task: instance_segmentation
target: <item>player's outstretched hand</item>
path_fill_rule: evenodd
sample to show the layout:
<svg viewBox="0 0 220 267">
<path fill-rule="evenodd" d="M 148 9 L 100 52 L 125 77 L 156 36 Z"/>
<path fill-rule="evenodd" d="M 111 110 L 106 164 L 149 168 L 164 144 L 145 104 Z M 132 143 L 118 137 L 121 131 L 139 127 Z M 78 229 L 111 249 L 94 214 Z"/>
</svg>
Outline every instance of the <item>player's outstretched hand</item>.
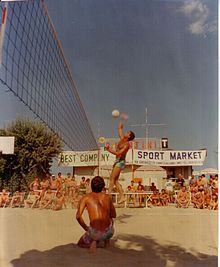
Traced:
<svg viewBox="0 0 220 267">
<path fill-rule="evenodd" d="M 129 116 L 127 114 L 123 113 L 121 113 L 120 118 L 123 122 L 124 121 L 128 120 Z"/>
<path fill-rule="evenodd" d="M 105 150 L 109 151 L 108 150 L 110 149 L 110 145 L 108 144 L 105 145 Z"/>
</svg>

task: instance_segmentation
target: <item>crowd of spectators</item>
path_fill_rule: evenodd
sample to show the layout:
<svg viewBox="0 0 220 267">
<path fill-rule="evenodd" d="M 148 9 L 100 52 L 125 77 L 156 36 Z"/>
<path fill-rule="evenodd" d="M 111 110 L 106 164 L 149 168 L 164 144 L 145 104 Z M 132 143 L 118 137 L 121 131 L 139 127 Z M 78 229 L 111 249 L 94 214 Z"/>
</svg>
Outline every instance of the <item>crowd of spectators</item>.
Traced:
<svg viewBox="0 0 220 267">
<path fill-rule="evenodd" d="M 136 185 L 132 179 L 131 183 L 127 188 L 125 192 L 127 196 L 127 205 L 129 206 L 133 205 L 134 206 L 139 206 L 139 207 L 147 205 L 148 207 L 153 206 L 166 206 L 172 199 L 171 194 L 172 196 L 171 192 L 173 192 L 173 185 L 171 181 L 170 188 L 168 186 L 168 181 L 166 182 L 167 186 L 170 191 L 162 188 L 161 193 L 157 188 L 154 182 L 151 183 L 151 185 L 145 185 L 147 186 L 142 185 L 142 183 L 140 180 Z"/>
<path fill-rule="evenodd" d="M 207 179 L 205 175 L 202 175 L 196 178 L 194 175 L 189 179 L 185 180 L 180 173 L 177 178 L 174 180 L 167 176 L 163 189 L 159 190 L 153 181 L 150 185 L 143 185 L 141 180 L 136 183 L 132 180 L 125 190 L 127 206 L 139 207 L 144 206 L 152 207 L 155 206 L 166 206 L 172 203 L 178 208 L 188 208 L 190 205 L 198 209 L 205 209 L 218 210 L 218 175 L 210 175 L 210 179 Z M 76 181 L 75 177 L 68 173 L 64 178 L 60 172 L 59 172 L 57 176 L 48 174 L 43 179 L 35 178 L 30 184 L 28 193 L 17 191 L 13 194 L 4 189 L 0 193 L 0 207 L 20 207 L 59 210 L 69 207 L 76 208 L 81 197 L 85 194 L 91 192 L 90 183 L 90 179 L 83 176 L 79 182 Z M 113 201 L 115 198 L 116 188 L 113 192 Z"/>
<path fill-rule="evenodd" d="M 42 180 L 37 177 L 31 182 L 29 186 L 29 190 L 27 193 L 23 192 L 16 192 L 12 194 L 5 189 L 0 192 L 0 207 L 10 207 L 12 208 L 17 207 L 34 208 L 45 209 L 60 210 L 69 206 L 73 208 L 76 208 L 80 199 L 82 195 L 91 191 L 90 186 L 90 179 L 86 179 L 83 176 L 79 184 L 77 182 L 74 176 L 72 176 L 69 172 L 64 178 L 60 172 L 59 172 L 57 176 L 47 174 Z"/>
<path fill-rule="evenodd" d="M 217 210 L 218 208 L 218 175 L 210 175 L 210 179 L 208 180 L 205 175 L 200 175 L 197 179 L 193 176 L 191 180 L 190 181 L 189 188 L 191 196 L 191 201 L 194 207 L 200 209 L 209 208 L 207 209 Z"/>
<path fill-rule="evenodd" d="M 197 178 L 193 175 L 190 179 L 184 179 L 182 174 L 179 174 L 177 178 L 172 180 L 168 175 L 163 189 L 159 190 L 153 182 L 150 186 L 143 186 L 140 181 L 136 186 L 133 180 L 126 190 L 127 196 L 127 203 L 136 206 L 142 206 L 143 201 L 148 207 L 157 206 L 166 206 L 170 203 L 174 204 L 178 208 L 188 208 L 191 204 L 194 208 L 203 209 L 207 209 L 218 210 L 218 175 L 210 175 L 210 179 L 207 179 L 205 175 L 203 174 Z M 148 193 L 151 196 L 146 199 Z M 132 194 L 127 194 L 130 192 Z M 145 196 L 144 191 L 146 194 Z"/>
</svg>

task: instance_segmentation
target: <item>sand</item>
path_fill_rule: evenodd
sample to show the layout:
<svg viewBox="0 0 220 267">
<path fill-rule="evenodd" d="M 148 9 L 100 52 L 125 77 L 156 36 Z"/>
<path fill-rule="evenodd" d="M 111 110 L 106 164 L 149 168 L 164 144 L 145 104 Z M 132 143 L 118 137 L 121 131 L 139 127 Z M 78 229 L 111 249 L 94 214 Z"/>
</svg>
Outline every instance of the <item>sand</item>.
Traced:
<svg viewBox="0 0 220 267">
<path fill-rule="evenodd" d="M 218 235 L 217 231 L 218 223 L 218 211 L 200 210 L 191 208 L 185 209 L 178 209 L 173 206 L 166 207 L 144 208 L 118 208 L 115 223 L 115 234 L 112 240 L 112 246 L 108 249 L 98 248 L 95 255 L 90 254 L 87 249 L 78 248 L 76 243 L 84 231 L 78 224 L 75 219 L 75 214 L 76 210 L 70 208 L 65 210 L 59 211 L 17 208 L 10 208 L 0 209 L 1 242 L 0 247 L 0 267 L 6 267 L 10 266 L 19 267 L 59 267 L 70 266 L 89 267 L 98 266 L 110 267 L 135 266 L 139 267 L 146 266 L 154 266 L 158 267 L 163 266 L 169 267 L 196 266 L 217 266 L 218 244 Z M 84 218 L 88 220 L 87 213 Z"/>
</svg>

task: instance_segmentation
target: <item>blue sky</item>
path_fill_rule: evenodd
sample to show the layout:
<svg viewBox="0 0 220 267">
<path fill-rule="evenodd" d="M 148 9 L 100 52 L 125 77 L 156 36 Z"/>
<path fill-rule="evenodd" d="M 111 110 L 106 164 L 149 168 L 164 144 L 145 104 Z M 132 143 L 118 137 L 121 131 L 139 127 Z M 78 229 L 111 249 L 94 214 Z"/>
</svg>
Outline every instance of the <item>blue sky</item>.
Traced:
<svg viewBox="0 0 220 267">
<path fill-rule="evenodd" d="M 218 2 L 214 0 L 208 1 L 196 0 L 190 1 L 136 0 L 46 0 L 49 12 L 62 45 L 66 58 L 70 64 L 73 76 L 81 99 L 95 135 L 98 135 L 98 127 L 102 136 L 109 137 L 116 137 L 116 121 L 111 116 L 111 111 L 116 108 L 128 114 L 129 118 L 125 130 L 131 129 L 136 132 L 137 137 L 145 137 L 144 128 L 131 128 L 130 124 L 145 123 L 145 108 L 148 107 L 148 123 L 164 123 L 168 126 L 150 128 L 148 137 L 168 137 L 170 148 L 178 150 L 190 150 L 202 148 L 208 148 L 208 156 L 205 162 L 205 167 L 217 167 L 218 131 L 218 89 L 217 80 L 218 76 L 217 45 L 217 14 Z M 13 105 L 14 100 L 10 93 L 4 94 L 4 101 L 1 97 L 1 125 L 12 118 L 15 113 L 19 113 L 21 109 L 20 105 Z M 13 106 L 12 111 L 9 105 Z"/>
</svg>

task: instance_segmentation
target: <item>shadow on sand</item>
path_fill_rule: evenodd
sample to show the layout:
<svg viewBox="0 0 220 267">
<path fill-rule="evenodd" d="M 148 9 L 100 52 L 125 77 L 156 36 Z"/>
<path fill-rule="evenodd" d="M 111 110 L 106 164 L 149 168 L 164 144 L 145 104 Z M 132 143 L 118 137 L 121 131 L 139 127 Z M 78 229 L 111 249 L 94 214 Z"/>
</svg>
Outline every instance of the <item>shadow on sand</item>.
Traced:
<svg viewBox="0 0 220 267">
<path fill-rule="evenodd" d="M 118 267 L 129 266 L 144 267 L 146 266 L 151 267 L 163 267 L 161 266 L 170 267 L 185 267 L 204 266 L 212 267 L 217 266 L 217 256 L 212 256 L 194 252 L 193 253 L 189 252 L 177 245 L 161 245 L 151 238 L 147 236 L 145 237 L 134 235 L 122 235 L 114 237 L 117 238 L 111 241 L 116 244 L 107 249 L 98 248 L 96 254 L 90 254 L 87 249 L 80 248 L 75 244 L 69 244 L 55 247 L 49 250 L 45 251 L 30 250 L 21 255 L 20 258 L 11 261 L 13 267 L 66 267 L 74 266 L 85 267 L 104 267 L 102 266 L 108 267 L 113 266 Z"/>
<path fill-rule="evenodd" d="M 133 215 L 121 214 L 122 215 L 117 216 L 114 221 L 116 222 L 117 220 L 118 223 L 122 223 L 123 224 L 128 222 L 126 220 L 129 218 L 133 217 Z"/>
</svg>

